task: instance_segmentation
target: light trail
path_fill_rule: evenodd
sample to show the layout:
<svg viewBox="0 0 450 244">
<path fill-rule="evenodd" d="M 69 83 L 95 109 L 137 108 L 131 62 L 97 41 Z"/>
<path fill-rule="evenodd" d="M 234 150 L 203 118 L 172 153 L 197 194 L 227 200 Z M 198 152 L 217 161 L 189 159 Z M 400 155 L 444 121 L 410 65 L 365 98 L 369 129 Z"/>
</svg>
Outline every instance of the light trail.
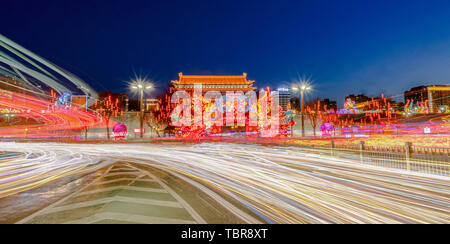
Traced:
<svg viewBox="0 0 450 244">
<path fill-rule="evenodd" d="M 66 144 L 44 143 L 0 143 L 3 151 L 21 152 L 26 155 L 2 161 L 0 165 L 0 197 L 11 195 L 43 184 L 59 177 L 86 172 L 90 172 L 117 160 L 126 161 L 156 167 L 180 176 L 191 178 L 222 194 L 230 196 L 247 208 L 270 223 L 450 223 L 450 177 L 427 175 L 365 165 L 349 160 L 339 159 L 306 152 L 294 147 L 269 147 L 245 144 L 205 143 L 193 145 L 143 144 Z M 221 197 L 198 187 L 237 216 L 250 223 L 257 221 L 244 216 Z"/>
<path fill-rule="evenodd" d="M 79 131 L 85 128 L 104 128 L 105 124 L 98 115 L 73 108 L 54 108 L 52 102 L 35 97 L 10 91 L 0 90 L 0 108 L 7 108 L 18 109 L 23 112 L 18 114 L 26 118 L 32 118 L 37 122 L 28 124 L 0 127 L 0 138 L 35 138 L 58 137 L 64 137 L 80 135 Z M 111 121 L 111 127 L 117 122 Z M 71 131 L 76 131 L 71 133 Z"/>
</svg>

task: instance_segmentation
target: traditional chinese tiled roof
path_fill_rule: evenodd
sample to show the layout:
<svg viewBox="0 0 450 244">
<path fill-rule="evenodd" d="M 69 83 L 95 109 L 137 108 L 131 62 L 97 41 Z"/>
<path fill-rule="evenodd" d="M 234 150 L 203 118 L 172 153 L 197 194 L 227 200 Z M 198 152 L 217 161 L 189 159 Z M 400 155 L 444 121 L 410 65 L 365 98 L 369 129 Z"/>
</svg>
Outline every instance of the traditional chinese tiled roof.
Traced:
<svg viewBox="0 0 450 244">
<path fill-rule="evenodd" d="M 239 76 L 230 76 L 208 75 L 184 75 L 181 73 L 179 73 L 179 80 L 172 81 L 172 83 L 181 84 L 252 84 L 255 82 L 246 79 L 247 74 L 243 72 L 243 75 Z"/>
<path fill-rule="evenodd" d="M 202 89 L 207 90 L 252 90 L 256 89 L 252 86 L 254 82 L 253 80 L 247 80 L 247 74 L 243 72 L 243 75 L 237 76 L 210 75 L 184 75 L 181 73 L 179 73 L 179 79 L 171 81 L 176 89 L 192 89 L 194 84 L 202 84 Z"/>
</svg>

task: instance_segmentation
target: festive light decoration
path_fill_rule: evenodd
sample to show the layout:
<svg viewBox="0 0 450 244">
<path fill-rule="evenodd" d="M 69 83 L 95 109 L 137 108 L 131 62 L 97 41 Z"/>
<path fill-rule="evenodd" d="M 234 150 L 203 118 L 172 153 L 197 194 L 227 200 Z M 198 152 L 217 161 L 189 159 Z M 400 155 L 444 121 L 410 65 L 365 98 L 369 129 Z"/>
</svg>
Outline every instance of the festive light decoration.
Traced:
<svg viewBox="0 0 450 244">
<path fill-rule="evenodd" d="M 423 101 L 419 101 L 415 102 L 408 99 L 405 105 L 404 109 L 404 113 L 405 115 L 418 114 L 427 114 L 431 111 L 430 110 L 428 106 L 428 100 Z"/>
<path fill-rule="evenodd" d="M 323 122 L 325 123 L 322 123 L 320 127 L 320 131 L 322 132 L 322 135 L 327 136 L 329 136 L 333 134 L 334 132 L 334 128 L 332 124 L 328 122 Z"/>
<path fill-rule="evenodd" d="M 440 114 L 441 113 L 450 113 L 450 107 L 447 105 L 444 105 L 440 106 L 438 110 Z"/>
<path fill-rule="evenodd" d="M 64 92 L 57 100 L 56 102 L 55 100 L 55 105 L 58 106 L 62 107 L 66 109 L 72 106 L 72 95 L 68 92 Z"/>
<path fill-rule="evenodd" d="M 124 124 L 120 123 L 119 123 L 115 125 L 112 130 L 113 135 L 115 138 L 116 139 L 122 139 L 126 138 L 127 134 L 127 128 Z"/>
<path fill-rule="evenodd" d="M 351 98 L 347 98 L 344 104 L 344 109 L 340 109 L 336 112 L 339 114 L 360 114 L 360 112 L 361 112 L 359 108 L 355 107 L 355 103 Z"/>
<path fill-rule="evenodd" d="M 283 114 L 282 118 L 281 116 L 280 124 L 285 125 L 292 125 L 294 123 L 293 118 L 293 111 L 289 109 L 289 110 L 282 112 Z"/>
<path fill-rule="evenodd" d="M 177 106 L 172 110 L 170 116 L 172 125 L 176 127 L 176 135 L 182 137 L 191 137 L 196 138 L 200 136 L 214 134 L 223 130 L 222 126 L 227 127 L 229 131 L 240 132 L 250 132 L 259 131 L 263 136 L 275 135 L 279 133 L 280 119 L 279 108 L 278 101 L 272 97 L 274 93 L 269 89 L 261 91 L 258 100 L 254 91 L 250 91 L 245 94 L 241 92 L 227 92 L 225 98 L 225 103 L 222 95 L 216 91 L 209 91 L 203 96 L 201 86 L 195 86 L 192 96 L 186 91 L 178 91 L 172 95 L 171 102 Z M 291 115 L 287 122 L 281 123 L 289 123 L 292 118 Z M 226 116 L 222 115 L 224 111 Z"/>
<path fill-rule="evenodd" d="M 104 127 L 100 117 L 92 113 L 80 110 L 70 107 L 64 111 L 55 107 L 50 101 L 24 94 L 0 90 L 0 105 L 1 111 L 9 112 L 14 111 L 16 118 L 21 120 L 21 123 L 13 126 L 8 126 L 0 127 L 0 137 L 5 138 L 22 138 L 26 137 L 43 138 L 55 137 L 56 138 L 72 138 L 79 135 L 81 130 L 88 128 L 100 128 Z"/>
</svg>

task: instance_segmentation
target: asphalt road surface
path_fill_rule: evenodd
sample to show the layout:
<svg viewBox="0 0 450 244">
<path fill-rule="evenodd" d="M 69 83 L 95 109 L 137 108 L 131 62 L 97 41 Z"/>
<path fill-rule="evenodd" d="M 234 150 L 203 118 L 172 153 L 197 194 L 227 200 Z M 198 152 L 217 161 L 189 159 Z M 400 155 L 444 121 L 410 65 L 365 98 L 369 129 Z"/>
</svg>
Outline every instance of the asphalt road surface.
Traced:
<svg viewBox="0 0 450 244">
<path fill-rule="evenodd" d="M 34 189 L 44 189 L 48 185 L 71 177 L 79 180 L 55 189 L 40 192 L 47 201 L 41 208 L 17 219 L 17 223 L 104 223 L 112 220 L 136 223 L 206 223 L 217 222 L 211 211 L 201 211 L 196 202 L 200 202 L 200 194 L 187 195 L 195 189 L 222 209 L 235 217 L 226 217 L 230 222 L 255 223 L 450 223 L 450 177 L 427 175 L 366 165 L 354 161 L 310 153 L 294 147 L 271 147 L 248 144 L 210 143 L 194 144 L 67 144 L 45 143 L 0 143 L 1 150 L 0 159 L 0 205 L 13 206 L 15 201 L 27 202 L 27 194 L 32 194 Z M 182 190 L 169 180 L 152 172 L 150 168 L 163 172 L 193 188 Z M 8 209 L 0 213 L 0 218 L 8 212 L 9 216 L 20 210 L 19 207 Z M 71 193 L 52 198 L 51 196 L 66 191 Z M 132 209 L 136 212 L 128 212 L 123 209 Z M 81 215 L 73 214 L 73 208 Z M 83 179 L 81 175 L 91 175 Z"/>
</svg>

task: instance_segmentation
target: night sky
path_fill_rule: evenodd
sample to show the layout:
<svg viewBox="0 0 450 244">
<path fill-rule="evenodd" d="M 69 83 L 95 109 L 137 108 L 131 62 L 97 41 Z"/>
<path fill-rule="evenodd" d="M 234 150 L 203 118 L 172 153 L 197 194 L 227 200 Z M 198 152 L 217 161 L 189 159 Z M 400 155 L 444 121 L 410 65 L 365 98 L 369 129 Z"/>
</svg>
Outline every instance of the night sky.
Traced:
<svg viewBox="0 0 450 244">
<path fill-rule="evenodd" d="M 82 77 L 98 91 L 109 90 L 117 92 L 126 91 L 127 82 L 135 73 L 145 75 L 154 80 L 159 90 L 165 89 L 169 80 L 177 78 L 179 72 L 186 74 L 224 74 L 228 75 L 248 73 L 248 78 L 254 80 L 259 88 L 269 85 L 274 88 L 283 85 L 288 86 L 301 76 L 312 77 L 315 90 L 311 96 L 327 97 L 337 100 L 341 105 L 345 96 L 351 93 L 398 95 L 413 86 L 424 84 L 448 84 L 450 79 L 450 1 L 406 1 L 384 0 L 288 1 L 219 1 L 213 0 L 195 1 L 191 0 L 177 1 L 115 1 L 111 0 L 79 1 L 30 1 L 12 0 L 1 2 L 1 33 L 39 55 Z"/>
</svg>

